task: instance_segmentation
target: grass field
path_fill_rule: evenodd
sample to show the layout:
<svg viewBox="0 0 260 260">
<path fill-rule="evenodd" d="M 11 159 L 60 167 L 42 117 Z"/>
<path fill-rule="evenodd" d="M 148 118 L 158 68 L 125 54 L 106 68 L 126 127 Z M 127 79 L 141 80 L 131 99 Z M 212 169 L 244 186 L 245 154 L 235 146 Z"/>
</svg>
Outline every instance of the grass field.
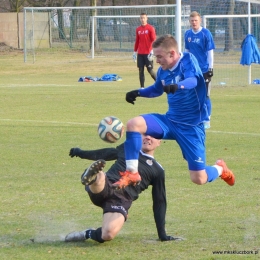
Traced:
<svg viewBox="0 0 260 260">
<path fill-rule="evenodd" d="M 194 185 L 190 180 L 186 164 L 176 143 L 172 141 L 164 141 L 156 153 L 156 159 L 165 167 L 168 205 L 166 220 L 167 234 L 184 237 L 184 241 L 159 243 L 152 212 L 151 189 L 146 190 L 133 205 L 129 213 L 129 219 L 119 234 L 113 241 L 102 244 L 89 240 L 82 243 L 63 243 L 66 233 L 91 227 L 99 227 L 102 220 L 102 213 L 100 209 L 92 205 L 80 181 L 80 175 L 90 162 L 76 158 L 71 159 L 68 155 L 70 148 L 77 146 L 83 149 L 94 149 L 113 146 L 107 144 L 100 140 L 97 134 L 97 125 L 100 119 L 108 115 L 115 115 L 125 123 L 128 119 L 141 113 L 154 112 L 164 113 L 167 108 L 165 95 L 155 99 L 139 99 L 134 106 L 125 102 L 125 92 L 139 87 L 136 65 L 131 61 L 118 58 L 89 60 L 83 55 L 75 54 L 70 57 L 52 54 L 40 58 L 35 64 L 23 62 L 23 54 L 16 52 L 0 54 L 0 148 L 1 158 L 0 259 L 144 259 L 155 260 L 248 259 L 260 259 L 260 120 L 260 85 L 248 85 L 237 87 L 230 85 L 220 86 L 221 76 L 216 67 L 214 84 L 211 95 L 213 104 L 212 127 L 207 132 L 207 163 L 212 164 L 219 158 L 224 158 L 236 175 L 236 184 L 232 188 L 220 180 L 201 186 Z M 77 83 L 79 76 L 101 76 L 106 73 L 117 73 L 124 79 L 120 82 Z M 146 75 L 146 84 L 151 84 L 152 80 Z M 213 254 L 220 250 L 223 254 Z"/>
</svg>

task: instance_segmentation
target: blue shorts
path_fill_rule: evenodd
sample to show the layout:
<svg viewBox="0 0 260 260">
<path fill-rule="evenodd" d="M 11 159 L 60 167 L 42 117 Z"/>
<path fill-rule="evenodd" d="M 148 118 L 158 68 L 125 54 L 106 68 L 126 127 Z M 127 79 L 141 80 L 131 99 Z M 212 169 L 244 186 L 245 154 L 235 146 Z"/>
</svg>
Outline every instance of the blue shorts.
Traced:
<svg viewBox="0 0 260 260">
<path fill-rule="evenodd" d="M 189 170 L 197 171 L 200 170 L 204 170 L 206 165 L 205 142 L 205 132 L 203 123 L 195 126 L 180 124 L 172 121 L 167 118 L 166 115 L 158 114 L 152 113 L 154 114 L 148 114 L 140 115 L 146 120 L 147 130 L 146 134 L 158 139 L 173 140 L 177 142 L 181 149 L 184 159 L 187 161 Z"/>
</svg>

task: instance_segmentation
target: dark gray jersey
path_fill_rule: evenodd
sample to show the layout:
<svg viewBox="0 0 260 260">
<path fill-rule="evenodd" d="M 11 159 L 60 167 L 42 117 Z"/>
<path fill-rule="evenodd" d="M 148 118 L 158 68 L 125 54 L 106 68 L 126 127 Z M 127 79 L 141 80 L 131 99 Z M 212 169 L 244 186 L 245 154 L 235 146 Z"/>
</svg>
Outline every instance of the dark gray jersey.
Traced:
<svg viewBox="0 0 260 260">
<path fill-rule="evenodd" d="M 166 235 L 165 230 L 166 201 L 165 180 L 165 174 L 164 170 L 160 164 L 152 157 L 140 151 L 139 158 L 138 171 L 142 179 L 139 185 L 133 186 L 131 185 L 126 187 L 125 190 L 133 200 L 137 199 L 142 191 L 148 188 L 149 185 L 152 185 L 152 190 L 153 208 L 154 216 L 157 228 L 158 234 L 160 238 Z M 126 168 L 124 148 L 124 143 L 114 148 L 107 148 L 95 150 L 82 151 L 82 149 L 78 155 L 81 158 L 92 160 L 105 159 L 103 160 L 110 161 L 115 160 L 115 162 L 106 172 L 108 179 L 113 183 L 119 180 L 121 176 L 120 176 L 119 172 L 124 172 Z"/>
</svg>

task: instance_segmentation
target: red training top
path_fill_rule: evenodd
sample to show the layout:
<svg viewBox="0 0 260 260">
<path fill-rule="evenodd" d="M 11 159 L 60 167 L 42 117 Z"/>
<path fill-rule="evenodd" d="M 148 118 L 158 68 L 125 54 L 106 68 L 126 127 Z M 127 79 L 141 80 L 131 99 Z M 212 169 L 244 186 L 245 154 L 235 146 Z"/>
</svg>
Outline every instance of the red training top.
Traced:
<svg viewBox="0 0 260 260">
<path fill-rule="evenodd" d="M 152 49 L 152 44 L 154 40 L 155 42 L 156 36 L 155 30 L 153 26 L 149 24 L 144 25 L 146 26 L 142 26 L 142 25 L 136 28 L 136 38 L 134 47 L 134 51 L 138 53 L 139 54 L 148 54 L 150 53 Z"/>
</svg>

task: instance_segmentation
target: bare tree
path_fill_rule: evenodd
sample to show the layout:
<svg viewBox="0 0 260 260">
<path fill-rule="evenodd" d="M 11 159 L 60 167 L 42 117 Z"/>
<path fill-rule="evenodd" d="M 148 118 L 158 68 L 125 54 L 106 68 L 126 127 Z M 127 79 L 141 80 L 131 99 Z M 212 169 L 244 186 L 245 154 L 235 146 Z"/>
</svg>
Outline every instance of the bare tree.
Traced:
<svg viewBox="0 0 260 260">
<path fill-rule="evenodd" d="M 94 46 L 95 50 L 99 50 L 99 44 L 97 30 L 97 26 L 96 19 L 95 19 L 91 21 L 94 21 Z M 91 25 L 90 32 L 90 49 L 92 49 L 92 27 Z M 97 0 L 91 0 L 91 5 L 92 7 L 96 7 L 97 5 Z M 92 9 L 91 12 L 91 16 L 96 16 L 97 14 L 97 9 Z"/>
<path fill-rule="evenodd" d="M 8 0 L 10 1 L 6 1 L 2 4 L 1 5 L 1 9 L 5 10 L 6 11 L 16 13 L 17 31 L 17 45 L 19 49 L 21 45 L 20 34 L 19 36 L 20 27 L 19 29 L 20 24 L 19 19 L 19 11 L 20 13 L 23 7 L 26 2 L 25 0 Z"/>
<path fill-rule="evenodd" d="M 104 30 L 101 29 L 98 35 L 99 42 L 100 41 L 105 41 Z M 105 0 L 101 0 L 101 6 L 104 6 L 106 1 Z"/>
<path fill-rule="evenodd" d="M 225 0 L 221 1 L 217 0 L 212 0 L 208 6 L 208 9 L 211 10 L 211 14 L 224 14 L 222 15 L 231 14 L 229 15 L 234 14 L 235 6 L 235 0 Z M 233 33 L 233 18 L 226 18 L 225 21 L 227 20 L 227 23 L 223 23 L 222 25 L 225 30 L 225 32 L 224 51 L 229 51 L 233 49 L 234 42 Z M 211 20 L 208 26 L 207 26 L 214 36 L 215 36 L 216 23 L 216 19 L 211 19 Z M 217 6 L 220 8 L 215 8 Z"/>
<path fill-rule="evenodd" d="M 113 26 L 112 24 L 113 28 L 113 32 L 114 38 L 115 41 L 119 41 L 119 35 L 117 23 L 117 19 L 115 17 L 113 20 Z M 118 2 L 120 1 L 116 0 L 112 0 L 112 4 L 113 6 L 117 6 L 119 4 Z M 114 16 L 115 15 L 118 15 L 116 12 L 115 8 L 113 11 Z"/>
<path fill-rule="evenodd" d="M 72 9 L 72 13 L 70 17 L 70 37 L 72 41 L 72 39 L 76 39 L 78 38 L 77 33 L 77 22 L 78 10 L 74 9 Z M 81 2 L 81 0 L 74 0 L 73 5 L 75 7 L 76 7 L 80 6 Z"/>
<path fill-rule="evenodd" d="M 229 51 L 233 49 L 233 40 L 234 42 L 233 35 L 233 20 L 232 18 L 228 18 L 228 23 L 226 24 L 225 31 L 225 44 L 224 51 Z M 229 0 L 227 14 L 231 15 L 234 14 L 235 4 L 235 0 Z"/>
<path fill-rule="evenodd" d="M 26 0 L 2 0 L 1 7 L 0 5 L 0 10 L 2 9 L 4 11 L 11 12 L 15 12 L 19 13 L 26 4 Z"/>
</svg>

